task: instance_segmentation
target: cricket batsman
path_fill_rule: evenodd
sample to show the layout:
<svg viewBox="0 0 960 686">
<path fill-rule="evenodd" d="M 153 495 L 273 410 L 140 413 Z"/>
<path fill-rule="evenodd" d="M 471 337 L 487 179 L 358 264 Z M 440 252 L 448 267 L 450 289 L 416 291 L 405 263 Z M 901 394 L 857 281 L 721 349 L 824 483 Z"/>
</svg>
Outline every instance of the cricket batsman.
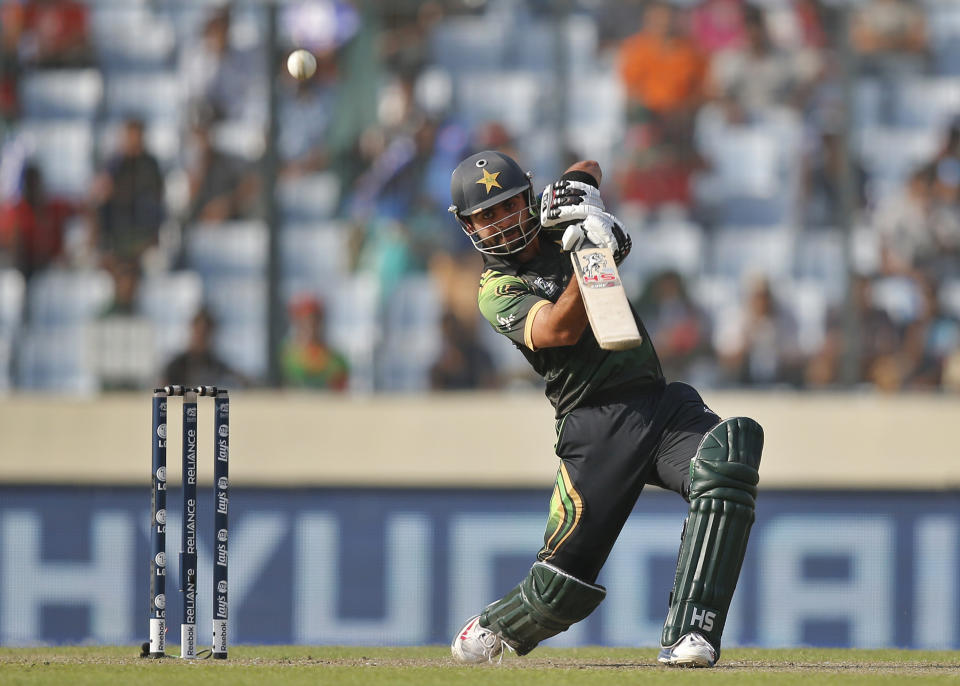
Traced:
<svg viewBox="0 0 960 686">
<path fill-rule="evenodd" d="M 546 384 L 546 394 L 556 413 L 558 469 L 543 544 L 528 574 L 515 588 L 468 620 L 452 641 L 452 654 L 459 660 L 472 663 L 494 661 L 506 647 L 521 655 L 588 616 L 603 600 L 607 591 L 595 581 L 645 484 L 652 484 L 674 491 L 689 502 L 658 660 L 669 666 L 711 667 L 719 660 L 724 623 L 738 579 L 754 517 L 763 434 L 758 422 L 742 416 L 721 421 L 691 385 L 666 382 L 649 336 L 634 312 L 644 342 L 638 347 L 620 351 L 601 350 L 592 332 L 568 254 L 587 241 L 611 249 L 618 265 L 630 253 L 631 241 L 616 218 L 606 212 L 598 190 L 602 172 L 596 162 L 578 162 L 537 198 L 528 174 L 512 158 L 495 151 L 482 151 L 463 160 L 452 173 L 450 211 L 484 257 L 478 300 L 484 318 L 519 349 Z"/>
</svg>

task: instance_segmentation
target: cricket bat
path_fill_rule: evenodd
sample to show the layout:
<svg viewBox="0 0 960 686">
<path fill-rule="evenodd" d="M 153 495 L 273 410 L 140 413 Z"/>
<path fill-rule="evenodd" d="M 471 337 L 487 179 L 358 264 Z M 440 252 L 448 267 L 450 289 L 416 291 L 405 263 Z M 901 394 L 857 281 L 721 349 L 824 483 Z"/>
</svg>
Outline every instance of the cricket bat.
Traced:
<svg viewBox="0 0 960 686">
<path fill-rule="evenodd" d="M 640 345 L 643 341 L 634 318 L 611 250 L 607 248 L 588 247 L 571 252 L 573 268 L 593 333 L 601 348 L 608 350 L 626 350 Z"/>
<path fill-rule="evenodd" d="M 634 318 L 611 250 L 588 245 L 571 253 L 573 268 L 593 333 L 601 348 L 608 350 L 624 350 L 639 346 L 643 341 Z M 592 160 L 582 160 L 571 165 L 566 171 L 579 171 L 591 175 L 599 187 L 602 177 L 602 172 L 598 163 Z"/>
</svg>

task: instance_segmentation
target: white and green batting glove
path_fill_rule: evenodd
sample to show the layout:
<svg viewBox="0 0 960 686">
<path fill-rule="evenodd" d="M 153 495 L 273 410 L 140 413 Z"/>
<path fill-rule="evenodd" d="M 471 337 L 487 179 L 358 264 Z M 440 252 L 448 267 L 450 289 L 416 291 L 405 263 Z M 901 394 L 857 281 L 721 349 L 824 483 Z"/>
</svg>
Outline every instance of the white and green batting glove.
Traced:
<svg viewBox="0 0 960 686">
<path fill-rule="evenodd" d="M 568 226 L 561 237 L 561 248 L 566 251 L 574 251 L 590 245 L 611 249 L 616 265 L 621 264 L 632 248 L 632 239 L 625 231 L 617 218 L 607 212 L 598 212 L 587 217 L 582 221 Z"/>
<path fill-rule="evenodd" d="M 546 186 L 541 196 L 540 211 L 540 217 L 541 225 L 548 228 L 571 222 L 579 222 L 594 214 L 603 213 L 605 208 L 598 189 L 586 183 L 568 180 L 560 180 Z"/>
</svg>

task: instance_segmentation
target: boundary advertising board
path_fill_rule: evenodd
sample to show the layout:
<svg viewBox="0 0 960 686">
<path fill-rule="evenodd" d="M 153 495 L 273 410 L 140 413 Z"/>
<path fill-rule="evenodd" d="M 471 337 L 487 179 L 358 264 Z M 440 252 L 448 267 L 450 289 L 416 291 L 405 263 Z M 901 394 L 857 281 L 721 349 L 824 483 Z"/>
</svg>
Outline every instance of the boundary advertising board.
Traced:
<svg viewBox="0 0 960 686">
<path fill-rule="evenodd" d="M 234 643 L 409 645 L 446 643 L 463 620 L 511 588 L 525 574 L 542 540 L 550 491 L 439 489 L 237 489 L 231 494 L 229 635 Z M 725 645 L 960 648 L 960 494 L 955 492 L 761 491 L 753 534 L 724 637 Z M 146 638 L 148 610 L 149 492 L 142 488 L 21 486 L 0 488 L 0 645 L 85 643 L 138 644 Z M 653 489 L 642 495 L 598 581 L 608 588 L 608 598 L 590 618 L 549 642 L 554 645 L 655 646 L 664 616 L 686 507 L 678 496 Z M 198 524 L 199 578 L 198 622 L 204 636 L 211 625 L 212 494 L 201 488 Z M 179 535 L 168 535 L 168 628 L 179 624 L 177 592 Z M 171 488 L 168 532 L 179 532 L 178 493 Z"/>
</svg>

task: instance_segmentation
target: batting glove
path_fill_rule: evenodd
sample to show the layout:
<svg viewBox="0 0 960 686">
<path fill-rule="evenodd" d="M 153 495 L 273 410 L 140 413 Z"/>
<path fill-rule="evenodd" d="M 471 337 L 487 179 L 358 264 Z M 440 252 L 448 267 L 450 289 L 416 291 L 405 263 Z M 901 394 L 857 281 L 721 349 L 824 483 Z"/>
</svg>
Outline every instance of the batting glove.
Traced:
<svg viewBox="0 0 960 686">
<path fill-rule="evenodd" d="M 589 216 L 582 221 L 567 227 L 561 239 L 561 246 L 564 251 L 578 250 L 588 242 L 594 246 L 608 248 L 612 251 L 616 265 L 620 265 L 632 249 L 632 240 L 615 217 L 605 212 L 600 212 Z"/>
<path fill-rule="evenodd" d="M 582 221 L 592 214 L 604 212 L 604 205 L 598 189 L 588 184 L 576 181 L 560 180 L 548 185 L 541 194 L 540 217 L 541 225 L 547 228 L 573 221 Z"/>
</svg>

